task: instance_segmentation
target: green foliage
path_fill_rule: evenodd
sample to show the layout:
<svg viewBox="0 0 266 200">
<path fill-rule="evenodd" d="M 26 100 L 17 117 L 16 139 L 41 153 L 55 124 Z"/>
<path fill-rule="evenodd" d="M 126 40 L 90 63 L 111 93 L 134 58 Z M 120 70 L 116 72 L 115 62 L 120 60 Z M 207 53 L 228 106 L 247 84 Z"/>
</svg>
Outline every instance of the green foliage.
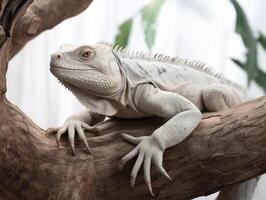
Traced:
<svg viewBox="0 0 266 200">
<path fill-rule="evenodd" d="M 254 35 L 252 29 L 243 10 L 236 0 L 230 0 L 236 12 L 236 26 L 235 30 L 241 37 L 244 44 L 247 49 L 246 57 L 246 61 L 242 62 L 236 59 L 232 59 L 233 62 L 241 68 L 247 72 L 248 78 L 248 84 L 252 80 L 254 81 L 263 88 L 266 93 L 266 73 L 261 70 L 258 63 L 257 56 L 257 44 L 260 44 L 266 51 L 266 37 L 260 32 L 258 39 Z M 151 49 L 154 44 L 155 40 L 156 32 L 157 20 L 160 12 L 165 0 L 153 0 L 141 9 L 137 14 L 141 14 L 142 23 L 145 39 L 147 46 Z M 118 44 L 126 48 L 132 27 L 134 16 L 122 23 L 119 27 L 119 32 L 115 39 L 115 44 Z"/>
<path fill-rule="evenodd" d="M 119 26 L 119 30 L 117 35 L 115 39 L 115 45 L 117 45 L 125 47 L 127 46 L 130 35 L 130 33 L 131 31 L 133 18 L 131 18 L 129 19 L 124 22 Z"/>
<path fill-rule="evenodd" d="M 261 44 L 261 45 L 266 51 L 266 37 L 261 33 L 260 33 L 257 41 Z"/>
<path fill-rule="evenodd" d="M 244 70 L 245 70 L 248 76 L 248 82 L 250 83 L 251 80 L 253 80 L 259 85 L 266 91 L 266 74 L 261 70 L 260 70 L 257 59 L 257 42 L 260 42 L 265 49 L 266 43 L 265 37 L 261 33 L 259 38 L 257 40 L 254 36 L 251 27 L 243 10 L 236 0 L 230 0 L 235 9 L 237 15 L 236 22 L 236 31 L 241 37 L 244 44 L 247 49 L 246 60 L 245 62 L 240 62 L 239 60 L 233 59 L 232 60 L 232 61 Z"/>
<path fill-rule="evenodd" d="M 265 93 L 266 91 L 266 73 L 265 73 L 260 69 L 258 69 L 258 73 L 257 74 L 254 78 L 253 80 L 260 86 L 264 89 Z M 231 60 L 237 65 L 244 70 L 245 70 L 245 65 L 238 60 L 234 59 Z"/>
<path fill-rule="evenodd" d="M 257 76 L 258 72 L 257 53 L 256 41 L 255 37 L 254 37 L 248 21 L 246 16 L 240 5 L 238 4 L 236 0 L 231 0 L 232 3 L 236 11 L 237 16 L 236 21 L 236 31 L 241 37 L 245 46 L 247 47 L 246 62 L 242 63 L 242 67 L 247 73 L 249 82 Z"/>
<path fill-rule="evenodd" d="M 163 4 L 166 0 L 152 0 L 152 1 L 141 9 L 137 14 L 141 14 L 142 24 L 142 25 L 144 32 L 145 37 L 145 41 L 149 49 L 150 48 L 154 45 L 154 44 L 156 33 L 156 31 L 157 19 Z M 132 28 L 132 24 L 134 17 L 128 19 L 124 22 L 118 27 L 118 33 L 115 39 L 115 45 L 119 45 L 125 47 L 127 46 L 130 35 L 131 30 Z"/>
<path fill-rule="evenodd" d="M 142 16 L 142 23 L 144 31 L 146 44 L 147 44 L 150 49 L 153 45 L 154 45 L 156 32 L 157 19 L 163 4 L 166 1 L 164 0 L 153 0 L 141 10 Z"/>
</svg>

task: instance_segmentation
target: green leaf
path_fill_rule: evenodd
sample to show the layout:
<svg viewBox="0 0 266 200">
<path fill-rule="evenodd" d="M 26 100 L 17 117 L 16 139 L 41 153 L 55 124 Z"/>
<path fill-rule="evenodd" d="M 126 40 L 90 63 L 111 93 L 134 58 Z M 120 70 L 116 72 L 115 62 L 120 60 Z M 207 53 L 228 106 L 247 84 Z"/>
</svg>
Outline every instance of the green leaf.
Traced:
<svg viewBox="0 0 266 200">
<path fill-rule="evenodd" d="M 133 18 L 131 18 L 122 23 L 119 27 L 118 34 L 116 36 L 115 41 L 115 45 L 119 45 L 123 47 L 126 47 L 127 46 L 130 35 L 131 30 L 132 26 Z"/>
<path fill-rule="evenodd" d="M 265 34 L 264 36 L 262 32 L 261 34 L 260 32 L 259 37 L 257 40 L 266 51 L 266 39 Z"/>
<path fill-rule="evenodd" d="M 243 63 L 240 61 L 236 59 L 232 58 L 231 59 L 232 61 L 241 68 L 244 69 L 245 68 L 244 63 Z"/>
<path fill-rule="evenodd" d="M 259 86 L 263 88 L 264 92 L 266 92 L 266 73 L 259 69 L 258 68 L 258 73 L 254 80 Z M 245 64 L 239 61 L 240 60 L 232 59 L 232 61 L 240 67 L 240 68 L 245 69 Z"/>
<path fill-rule="evenodd" d="M 257 60 L 257 53 L 256 40 L 253 35 L 252 31 L 246 16 L 243 10 L 236 0 L 231 0 L 232 3 L 236 11 L 237 16 L 236 23 L 236 31 L 241 37 L 245 46 L 247 47 L 246 62 L 241 64 L 243 64 L 243 69 L 247 72 L 248 76 L 249 84 L 251 79 L 255 79 L 258 74 L 259 70 Z"/>
<path fill-rule="evenodd" d="M 151 2 L 144 7 L 143 8 L 141 11 L 142 15 L 142 24 L 144 31 L 145 36 L 145 40 L 147 44 L 147 45 L 150 49 L 154 44 L 155 40 L 156 32 L 157 19 L 161 10 L 162 6 L 165 1 L 166 0 L 152 0 Z"/>
<path fill-rule="evenodd" d="M 263 71 L 259 69 L 258 72 L 258 74 L 255 79 L 255 82 L 263 88 L 264 92 L 266 92 L 266 73 Z"/>
</svg>

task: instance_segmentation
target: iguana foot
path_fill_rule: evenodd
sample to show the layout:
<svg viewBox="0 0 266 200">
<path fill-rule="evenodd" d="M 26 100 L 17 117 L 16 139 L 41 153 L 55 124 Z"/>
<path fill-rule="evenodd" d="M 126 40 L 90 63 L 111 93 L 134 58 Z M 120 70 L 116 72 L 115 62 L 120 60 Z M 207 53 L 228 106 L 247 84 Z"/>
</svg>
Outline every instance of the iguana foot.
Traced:
<svg viewBox="0 0 266 200">
<path fill-rule="evenodd" d="M 120 162 L 119 169 L 122 170 L 125 164 L 138 154 L 138 157 L 135 163 L 131 173 L 131 177 L 130 184 L 132 188 L 134 187 L 137 175 L 139 171 L 142 164 L 143 162 L 144 174 L 144 178 L 147 185 L 152 196 L 154 196 L 154 194 L 152 190 L 150 173 L 151 161 L 153 161 L 153 162 L 160 172 L 163 175 L 167 178 L 172 181 L 172 179 L 165 170 L 162 165 L 163 159 L 163 152 L 156 140 L 153 136 L 134 137 L 127 134 L 121 134 L 122 138 L 128 142 L 137 145 L 135 148 L 122 158 Z"/>
<path fill-rule="evenodd" d="M 52 133 L 56 133 L 56 141 L 59 148 L 60 148 L 60 141 L 61 135 L 67 132 L 68 132 L 69 144 L 70 142 L 71 149 L 74 155 L 76 154 L 75 151 L 75 142 L 74 144 L 75 133 L 77 132 L 81 140 L 83 141 L 88 152 L 90 154 L 92 153 L 87 141 L 84 131 L 85 130 L 92 132 L 96 132 L 99 133 L 100 131 L 98 128 L 90 126 L 87 124 L 81 121 L 73 119 L 68 119 L 70 120 L 66 120 L 66 121 L 62 127 L 54 128 L 48 128 L 46 132 L 48 135 Z"/>
</svg>

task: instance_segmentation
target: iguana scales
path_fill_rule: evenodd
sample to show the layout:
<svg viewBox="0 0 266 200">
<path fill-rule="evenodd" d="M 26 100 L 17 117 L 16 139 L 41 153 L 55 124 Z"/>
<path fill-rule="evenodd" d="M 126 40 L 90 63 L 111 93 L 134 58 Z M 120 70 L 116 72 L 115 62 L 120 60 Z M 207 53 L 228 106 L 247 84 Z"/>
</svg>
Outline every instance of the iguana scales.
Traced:
<svg viewBox="0 0 266 200">
<path fill-rule="evenodd" d="M 167 120 L 164 124 L 148 136 L 138 138 L 124 134 L 123 138 L 127 141 L 137 145 L 136 147 L 121 159 L 120 168 L 122 169 L 125 164 L 134 157 L 138 156 L 131 174 L 131 186 L 134 186 L 137 175 L 142 164 L 144 169 L 144 177 L 150 192 L 153 195 L 151 184 L 150 172 L 151 160 L 162 174 L 168 178 L 171 179 L 162 165 L 163 157 L 163 152 L 168 148 L 181 142 L 197 127 L 201 120 L 203 111 L 211 112 L 223 110 L 247 100 L 248 98 L 244 89 L 228 80 L 219 74 L 214 72 L 203 63 L 198 61 L 176 57 L 172 58 L 159 54 L 152 55 L 151 53 L 131 52 L 126 49 L 119 47 L 115 47 L 103 41 L 92 46 L 87 45 L 69 48 L 53 54 L 51 57 L 50 70 L 64 86 L 68 88 L 87 109 L 85 112 L 71 116 L 67 119 L 62 127 L 57 129 L 57 141 L 59 145 L 60 136 L 64 133 L 68 133 L 71 148 L 74 154 L 74 137 L 76 132 L 82 140 L 83 140 L 88 150 L 91 151 L 85 137 L 83 129 L 95 131 L 94 125 L 108 117 L 131 118 L 139 118 L 151 116 L 155 116 L 163 118 Z"/>
</svg>

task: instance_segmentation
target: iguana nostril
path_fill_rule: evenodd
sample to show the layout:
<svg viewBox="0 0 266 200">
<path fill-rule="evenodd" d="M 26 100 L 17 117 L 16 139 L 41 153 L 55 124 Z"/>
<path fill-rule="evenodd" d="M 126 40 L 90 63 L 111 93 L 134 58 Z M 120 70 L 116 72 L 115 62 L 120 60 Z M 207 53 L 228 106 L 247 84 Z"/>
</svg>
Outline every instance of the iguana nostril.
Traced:
<svg viewBox="0 0 266 200">
<path fill-rule="evenodd" d="M 61 58 L 61 55 L 59 54 L 58 53 L 56 57 L 59 59 Z"/>
</svg>

